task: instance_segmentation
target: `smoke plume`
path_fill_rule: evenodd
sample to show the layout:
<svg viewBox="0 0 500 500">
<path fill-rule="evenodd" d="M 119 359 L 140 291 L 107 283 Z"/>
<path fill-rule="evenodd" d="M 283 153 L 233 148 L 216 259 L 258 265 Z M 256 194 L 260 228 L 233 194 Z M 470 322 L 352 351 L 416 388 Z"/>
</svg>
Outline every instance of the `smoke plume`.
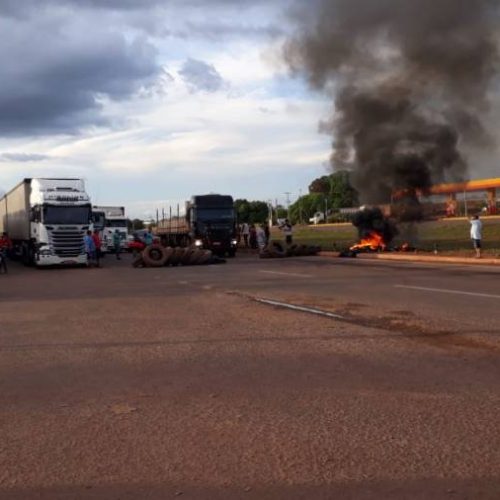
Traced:
<svg viewBox="0 0 500 500">
<path fill-rule="evenodd" d="M 331 93 L 334 97 L 334 108 L 330 119 L 321 124 L 321 130 L 333 136 L 332 165 L 334 169 L 347 168 L 353 170 L 353 181 L 364 203 L 387 203 L 395 190 L 425 190 L 433 183 L 463 179 L 467 172 L 467 159 L 464 154 L 464 146 L 484 149 L 494 144 L 482 121 L 489 109 L 489 97 L 498 68 L 498 50 L 496 36 L 500 0 L 314 0 L 296 16 L 298 31 L 285 45 L 285 59 L 295 73 L 305 74 L 313 87 Z"/>
</svg>

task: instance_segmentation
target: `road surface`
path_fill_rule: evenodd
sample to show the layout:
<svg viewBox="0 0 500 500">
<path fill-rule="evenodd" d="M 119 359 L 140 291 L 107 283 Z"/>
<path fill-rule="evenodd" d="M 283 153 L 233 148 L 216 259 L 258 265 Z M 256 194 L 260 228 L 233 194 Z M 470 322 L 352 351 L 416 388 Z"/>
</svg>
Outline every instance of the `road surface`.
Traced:
<svg viewBox="0 0 500 500">
<path fill-rule="evenodd" d="M 128 260 L 105 259 L 103 269 L 34 270 L 11 266 L 9 276 L 0 276 L 0 499 L 9 499 L 255 499 L 500 499 L 500 272 L 494 269 L 318 258 L 263 260 L 243 255 L 221 266 L 133 269 Z"/>
</svg>

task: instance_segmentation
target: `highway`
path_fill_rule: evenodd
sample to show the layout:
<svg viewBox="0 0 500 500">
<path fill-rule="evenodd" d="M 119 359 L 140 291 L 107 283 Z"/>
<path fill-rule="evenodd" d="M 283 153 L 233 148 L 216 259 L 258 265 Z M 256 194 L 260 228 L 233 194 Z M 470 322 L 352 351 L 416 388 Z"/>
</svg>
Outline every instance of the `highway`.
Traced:
<svg viewBox="0 0 500 500">
<path fill-rule="evenodd" d="M 176 497 L 198 499 L 373 499 L 498 499 L 500 484 L 500 271 L 496 268 L 402 263 L 313 257 L 271 260 L 243 254 L 223 265 L 133 270 L 129 258 L 119 262 L 106 257 L 103 269 L 32 270 L 12 265 L 8 276 L 0 277 L 0 499 L 160 499 Z"/>
</svg>

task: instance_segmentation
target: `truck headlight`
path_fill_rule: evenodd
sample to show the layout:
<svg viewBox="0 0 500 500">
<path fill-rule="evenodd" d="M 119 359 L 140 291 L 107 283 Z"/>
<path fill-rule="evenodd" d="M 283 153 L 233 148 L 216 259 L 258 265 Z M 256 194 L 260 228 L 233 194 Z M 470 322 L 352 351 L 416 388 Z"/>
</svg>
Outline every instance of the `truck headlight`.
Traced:
<svg viewBox="0 0 500 500">
<path fill-rule="evenodd" d="M 40 255 L 51 255 L 51 250 L 47 248 L 42 248 L 44 249 L 40 249 L 39 252 Z"/>
<path fill-rule="evenodd" d="M 194 243 L 196 247 L 200 247 L 203 246 L 203 241 L 199 239 L 196 239 Z"/>
<path fill-rule="evenodd" d="M 231 245 L 235 246 L 237 245 L 237 241 L 236 239 L 232 239 L 231 241 Z"/>
</svg>

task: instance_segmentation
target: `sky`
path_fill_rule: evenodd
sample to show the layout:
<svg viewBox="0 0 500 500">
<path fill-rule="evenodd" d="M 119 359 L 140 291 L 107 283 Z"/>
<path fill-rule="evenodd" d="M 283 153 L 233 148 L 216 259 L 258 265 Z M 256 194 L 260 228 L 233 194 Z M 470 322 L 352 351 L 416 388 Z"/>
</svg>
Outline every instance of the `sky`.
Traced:
<svg viewBox="0 0 500 500">
<path fill-rule="evenodd" d="M 0 0 L 0 82 L 0 190 L 7 191 L 25 177 L 83 177 L 95 204 L 125 205 L 130 217 L 149 218 L 157 211 L 181 204 L 192 195 L 215 192 L 238 198 L 285 201 L 287 191 L 292 201 L 305 192 L 313 179 L 326 173 L 332 138 L 318 133 L 318 122 L 332 110 L 329 98 L 309 89 L 303 79 L 291 77 L 281 58 L 281 45 L 291 29 L 289 13 L 292 0 L 270 1 L 202 0 Z"/>
</svg>

